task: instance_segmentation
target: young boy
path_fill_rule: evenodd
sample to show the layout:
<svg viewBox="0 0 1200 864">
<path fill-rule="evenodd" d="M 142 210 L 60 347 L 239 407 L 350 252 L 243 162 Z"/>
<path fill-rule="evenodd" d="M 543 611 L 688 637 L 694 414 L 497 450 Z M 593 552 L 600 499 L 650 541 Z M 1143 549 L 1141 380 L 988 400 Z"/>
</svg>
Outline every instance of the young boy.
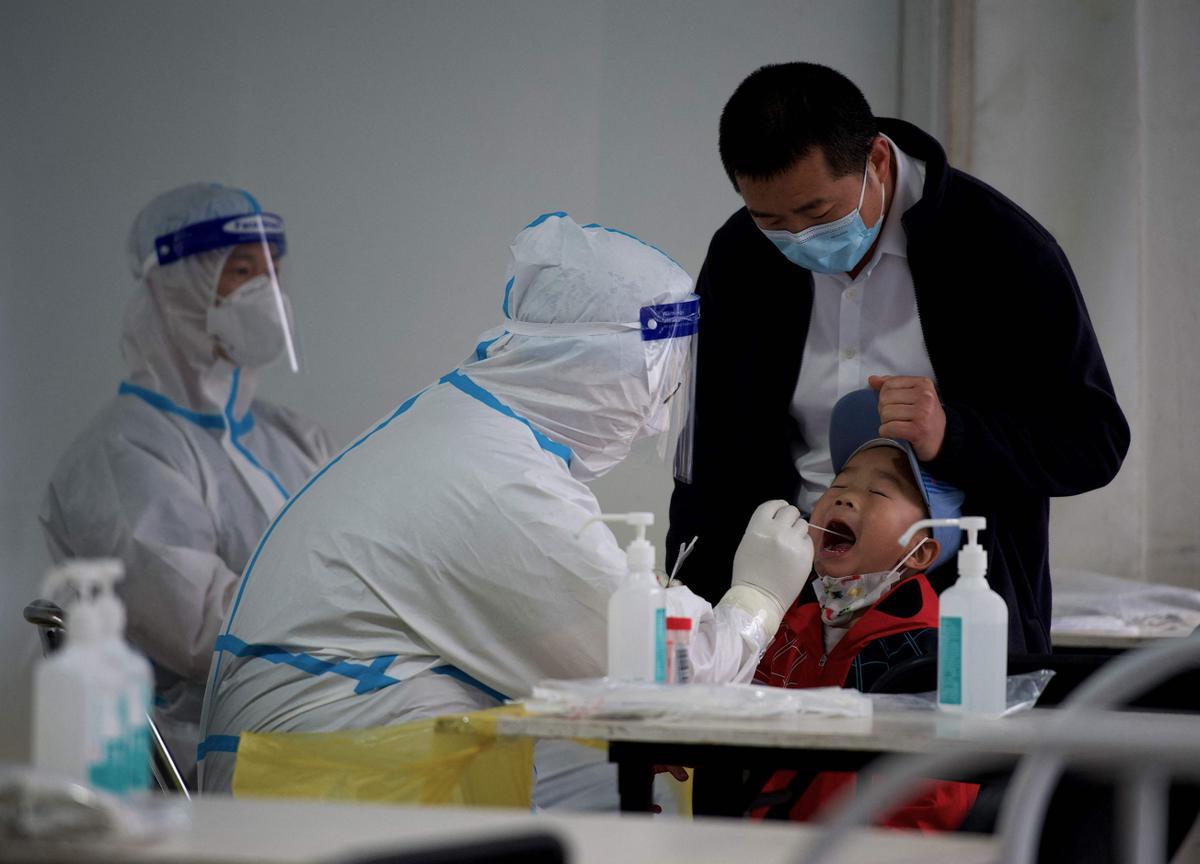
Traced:
<svg viewBox="0 0 1200 864">
<path fill-rule="evenodd" d="M 786 687 L 844 686 L 867 692 L 893 666 L 918 657 L 937 655 L 938 598 L 923 573 L 951 557 L 961 542 L 958 528 L 921 530 L 901 549 L 898 537 L 917 519 L 958 517 L 964 494 L 924 474 L 908 442 L 878 438 L 877 394 L 867 389 L 846 395 L 833 407 L 829 444 L 836 477 L 814 507 L 809 523 L 816 528 L 814 574 L 788 612 L 754 676 L 758 683 Z M 808 819 L 837 792 L 855 780 L 851 772 L 776 771 L 747 808 L 755 818 Z M 934 783 L 887 818 L 887 826 L 950 830 L 960 825 L 978 790 L 972 784 Z"/>
</svg>

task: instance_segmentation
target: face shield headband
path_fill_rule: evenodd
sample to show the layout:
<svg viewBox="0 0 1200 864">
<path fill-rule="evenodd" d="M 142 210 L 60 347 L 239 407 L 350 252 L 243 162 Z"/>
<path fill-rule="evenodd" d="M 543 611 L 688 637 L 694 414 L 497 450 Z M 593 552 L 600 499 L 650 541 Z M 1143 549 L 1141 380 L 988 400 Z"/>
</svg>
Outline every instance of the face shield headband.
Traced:
<svg viewBox="0 0 1200 864">
<path fill-rule="evenodd" d="M 155 238 L 155 251 L 152 263 L 163 266 L 189 256 L 214 249 L 244 244 L 265 242 L 274 249 L 276 256 L 281 257 L 286 253 L 287 245 L 283 219 L 276 214 L 264 213 L 247 213 L 230 217 L 224 217 L 188 225 L 172 233 L 161 235 Z"/>
</svg>

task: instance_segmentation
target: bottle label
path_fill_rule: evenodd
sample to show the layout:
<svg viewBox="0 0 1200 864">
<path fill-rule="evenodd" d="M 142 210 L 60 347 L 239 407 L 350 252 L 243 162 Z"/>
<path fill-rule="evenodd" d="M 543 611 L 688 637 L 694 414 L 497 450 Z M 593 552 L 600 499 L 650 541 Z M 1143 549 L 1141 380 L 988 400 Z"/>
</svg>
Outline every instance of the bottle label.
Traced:
<svg viewBox="0 0 1200 864">
<path fill-rule="evenodd" d="M 958 617 L 942 617 L 939 624 L 938 677 L 938 703 L 950 705 L 962 705 L 962 619 Z"/>
<path fill-rule="evenodd" d="M 656 610 L 655 629 L 655 683 L 666 683 L 667 656 L 666 643 L 666 611 L 663 607 Z"/>
</svg>

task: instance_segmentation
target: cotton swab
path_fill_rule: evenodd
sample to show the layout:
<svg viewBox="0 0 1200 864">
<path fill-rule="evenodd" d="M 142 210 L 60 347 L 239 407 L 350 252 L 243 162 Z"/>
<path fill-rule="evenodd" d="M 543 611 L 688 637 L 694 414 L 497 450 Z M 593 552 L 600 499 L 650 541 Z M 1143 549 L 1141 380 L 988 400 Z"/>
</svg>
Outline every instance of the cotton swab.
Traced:
<svg viewBox="0 0 1200 864">
<path fill-rule="evenodd" d="M 854 538 L 850 537 L 839 532 L 834 531 L 810 523 L 808 528 L 818 530 L 852 542 L 854 542 Z"/>
</svg>

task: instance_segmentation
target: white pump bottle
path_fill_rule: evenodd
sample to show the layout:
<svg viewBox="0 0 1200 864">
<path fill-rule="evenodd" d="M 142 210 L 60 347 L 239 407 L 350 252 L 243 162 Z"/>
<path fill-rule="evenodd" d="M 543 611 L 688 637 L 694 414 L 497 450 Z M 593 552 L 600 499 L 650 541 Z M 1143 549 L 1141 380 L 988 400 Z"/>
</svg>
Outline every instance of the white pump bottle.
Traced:
<svg viewBox="0 0 1200 864">
<path fill-rule="evenodd" d="M 33 762 L 36 767 L 63 775 L 110 793 L 123 794 L 128 790 L 128 746 L 122 725 L 121 694 L 124 676 L 106 660 L 102 646 L 106 637 L 105 613 L 95 601 L 94 561 L 72 561 L 50 570 L 45 581 L 45 596 L 56 598 L 68 593 L 70 599 L 63 604 L 68 617 L 69 631 L 65 647 L 39 662 L 34 675 Z"/>
<path fill-rule="evenodd" d="M 957 526 L 968 532 L 968 539 L 957 555 L 959 580 L 939 596 L 938 670 L 938 705 L 942 710 L 966 715 L 1001 716 L 1006 708 L 1008 610 L 1005 602 L 986 582 L 987 560 L 985 551 L 978 541 L 978 532 L 987 526 L 984 517 L 962 517 L 950 519 L 924 519 L 913 524 L 900 538 L 900 546 L 906 546 L 915 532 L 924 527 Z"/>
<path fill-rule="evenodd" d="M 626 549 L 627 569 L 616 592 L 610 598 L 608 608 L 608 678 L 622 681 L 666 682 L 666 616 L 665 593 L 654 573 L 655 548 L 645 537 L 646 528 L 653 525 L 654 515 L 647 512 L 634 512 L 625 514 L 602 515 L 588 520 L 580 530 L 595 521 L 622 522 L 637 528 L 637 536 Z"/>
</svg>

